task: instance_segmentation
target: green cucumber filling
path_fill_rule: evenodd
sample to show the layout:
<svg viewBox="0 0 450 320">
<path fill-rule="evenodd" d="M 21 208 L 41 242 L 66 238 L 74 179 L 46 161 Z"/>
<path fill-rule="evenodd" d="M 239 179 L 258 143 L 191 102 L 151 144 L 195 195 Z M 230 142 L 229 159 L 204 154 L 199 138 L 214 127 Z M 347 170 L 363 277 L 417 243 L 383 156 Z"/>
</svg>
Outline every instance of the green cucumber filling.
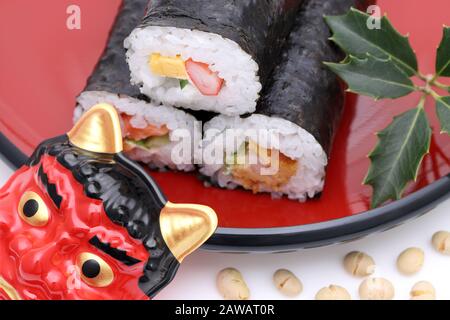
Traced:
<svg viewBox="0 0 450 320">
<path fill-rule="evenodd" d="M 181 90 L 183 90 L 189 83 L 189 81 L 187 80 L 182 79 L 180 80 L 179 81 Z"/>
<path fill-rule="evenodd" d="M 169 144 L 170 143 L 170 139 L 169 134 L 165 134 L 167 135 L 150 137 L 142 140 L 137 141 L 127 138 L 125 139 L 126 143 L 127 143 L 133 146 L 141 149 L 148 150 L 159 148 Z"/>
</svg>

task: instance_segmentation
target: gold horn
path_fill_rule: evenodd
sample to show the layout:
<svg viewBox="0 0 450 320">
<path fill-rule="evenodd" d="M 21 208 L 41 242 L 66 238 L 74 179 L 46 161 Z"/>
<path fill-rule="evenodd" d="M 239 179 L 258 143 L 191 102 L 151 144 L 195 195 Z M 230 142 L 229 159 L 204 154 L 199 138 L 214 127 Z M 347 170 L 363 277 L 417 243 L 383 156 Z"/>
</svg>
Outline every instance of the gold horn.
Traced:
<svg viewBox="0 0 450 320">
<path fill-rule="evenodd" d="M 123 150 L 123 146 L 122 135 L 119 117 L 114 107 L 106 103 L 102 103 L 94 106 L 88 111 L 85 113 L 68 134 L 69 140 L 72 144 L 82 149 L 96 153 L 116 154 Z"/>
<path fill-rule="evenodd" d="M 213 209 L 206 206 L 190 204 L 175 204 L 167 202 L 160 215 L 160 226 L 163 237 L 168 247 L 176 259 L 181 263 L 183 259 L 198 248 L 213 234 L 217 227 L 217 217 Z"/>
</svg>

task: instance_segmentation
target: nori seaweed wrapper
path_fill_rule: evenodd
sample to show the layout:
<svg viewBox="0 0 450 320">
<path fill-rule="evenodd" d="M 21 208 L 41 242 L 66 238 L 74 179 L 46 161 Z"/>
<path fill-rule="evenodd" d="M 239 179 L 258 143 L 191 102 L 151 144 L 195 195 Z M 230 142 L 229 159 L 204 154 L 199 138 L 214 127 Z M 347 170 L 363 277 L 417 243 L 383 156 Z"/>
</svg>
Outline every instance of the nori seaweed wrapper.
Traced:
<svg viewBox="0 0 450 320">
<path fill-rule="evenodd" d="M 344 105 L 344 87 L 338 77 L 323 64 L 323 62 L 337 62 L 343 59 L 345 55 L 328 39 L 331 35 L 329 28 L 323 18 L 324 15 L 343 15 L 352 7 L 362 7 L 366 1 L 356 0 L 308 0 L 296 18 L 295 25 L 285 45 L 281 58 L 265 88 L 257 107 L 256 113 L 272 117 L 278 117 L 295 123 L 313 135 L 323 148 L 325 152 L 329 155 L 334 134 L 339 124 Z"/>
<path fill-rule="evenodd" d="M 148 102 L 149 100 L 146 96 L 140 93 L 139 87 L 132 85 L 130 81 L 130 72 L 129 67 L 126 61 L 126 50 L 124 47 L 124 41 L 130 34 L 141 22 L 145 14 L 149 1 L 147 0 L 123 0 L 117 16 L 113 25 L 104 51 L 87 82 L 87 84 L 83 92 L 90 91 L 103 91 L 115 94 L 132 97 L 137 99 L 144 100 Z M 198 120 L 205 122 L 212 118 L 214 114 L 204 111 L 183 110 L 187 113 L 191 114 Z"/>
<path fill-rule="evenodd" d="M 259 66 L 259 75 L 261 83 L 264 84 L 274 67 L 283 45 L 293 25 L 294 20 L 303 0 L 201 0 L 194 1 L 182 0 L 150 0 L 147 13 L 140 27 L 155 26 L 184 28 L 218 34 L 235 42 L 256 61 Z"/>
<path fill-rule="evenodd" d="M 128 65 L 126 61 L 126 51 L 123 44 L 124 40 L 139 24 L 146 11 L 148 0 L 124 0 L 115 21 L 110 33 L 106 48 L 101 57 L 88 81 L 84 91 L 103 91 L 135 97 L 143 98 L 138 88 L 130 84 L 130 73 Z"/>
</svg>

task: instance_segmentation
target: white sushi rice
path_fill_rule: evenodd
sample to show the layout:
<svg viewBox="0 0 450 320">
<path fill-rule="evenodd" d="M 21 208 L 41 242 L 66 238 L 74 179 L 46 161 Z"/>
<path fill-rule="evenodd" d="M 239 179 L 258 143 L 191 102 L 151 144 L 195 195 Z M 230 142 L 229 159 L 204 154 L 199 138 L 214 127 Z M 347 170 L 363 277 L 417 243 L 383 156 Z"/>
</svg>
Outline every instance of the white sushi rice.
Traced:
<svg viewBox="0 0 450 320">
<path fill-rule="evenodd" d="M 261 87 L 258 75 L 258 65 L 249 54 L 242 50 L 237 43 L 216 34 L 193 30 L 170 27 L 162 27 L 150 26 L 148 27 L 135 29 L 125 41 L 124 44 L 127 49 L 127 59 L 131 72 L 132 83 L 140 86 L 141 92 L 155 101 L 170 105 L 198 110 L 204 110 L 229 115 L 237 115 L 254 112 Z M 217 72 L 220 78 L 225 80 L 223 87 L 217 96 L 203 96 L 192 83 L 183 89 L 180 88 L 179 80 L 156 75 L 151 72 L 148 64 L 149 58 L 154 52 L 166 56 L 174 57 L 180 55 L 184 62 L 190 58 L 194 61 L 202 62 L 208 64 L 212 72 Z"/>
<path fill-rule="evenodd" d="M 125 153 L 132 159 L 145 163 L 154 169 L 169 169 L 185 171 L 191 171 L 195 169 L 194 163 L 194 159 L 199 151 L 198 146 L 201 139 L 201 126 L 194 117 L 181 110 L 162 105 L 157 105 L 140 100 L 127 96 L 121 96 L 107 92 L 101 91 L 87 91 L 79 95 L 77 99 L 77 106 L 74 113 L 74 122 L 78 121 L 82 114 L 98 103 L 108 103 L 116 107 L 119 113 L 132 116 L 130 123 L 133 128 L 144 128 L 150 125 L 160 127 L 164 125 L 169 129 L 169 135 L 170 143 L 162 147 L 145 150 L 139 148 L 135 148 Z M 180 149 L 186 145 L 186 140 L 190 150 Z"/>
<path fill-rule="evenodd" d="M 221 187 L 233 189 L 241 184 L 233 177 L 220 160 L 232 156 L 243 142 L 255 139 L 255 132 L 258 138 L 257 143 L 262 147 L 268 149 L 274 147 L 287 157 L 297 161 L 298 168 L 296 174 L 283 186 L 278 190 L 270 190 L 259 184 L 259 192 L 270 192 L 275 199 L 285 195 L 290 199 L 304 201 L 322 191 L 324 185 L 325 169 L 327 162 L 327 155 L 321 146 L 313 136 L 305 130 L 293 123 L 283 119 L 270 117 L 256 114 L 247 118 L 220 116 L 214 118 L 204 126 L 204 138 L 202 142 L 203 152 L 203 164 L 200 172 L 204 175 L 209 177 Z M 219 145 L 219 152 L 211 156 L 212 145 Z M 229 139 L 229 132 L 233 132 L 235 139 Z M 269 134 L 260 134 L 265 132 Z M 223 139 L 225 134 L 227 138 Z"/>
</svg>

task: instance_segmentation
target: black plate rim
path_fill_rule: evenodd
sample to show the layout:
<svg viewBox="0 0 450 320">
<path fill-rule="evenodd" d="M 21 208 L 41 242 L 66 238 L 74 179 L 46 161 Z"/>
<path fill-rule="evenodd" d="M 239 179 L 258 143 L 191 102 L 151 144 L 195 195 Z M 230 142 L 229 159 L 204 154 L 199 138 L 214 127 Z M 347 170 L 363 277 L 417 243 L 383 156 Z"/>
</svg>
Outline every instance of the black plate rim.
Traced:
<svg viewBox="0 0 450 320">
<path fill-rule="evenodd" d="M 225 252 L 286 252 L 304 248 L 310 248 L 324 246 L 358 239 L 372 233 L 387 230 L 415 217 L 422 215 L 433 209 L 436 205 L 450 197 L 450 174 L 429 185 L 401 199 L 390 203 L 382 207 L 363 212 L 352 216 L 316 223 L 296 226 L 269 228 L 218 228 L 216 232 L 203 247 L 204 249 Z M 0 131 L 0 154 L 13 169 L 20 167 L 25 161 L 27 157 Z"/>
</svg>

